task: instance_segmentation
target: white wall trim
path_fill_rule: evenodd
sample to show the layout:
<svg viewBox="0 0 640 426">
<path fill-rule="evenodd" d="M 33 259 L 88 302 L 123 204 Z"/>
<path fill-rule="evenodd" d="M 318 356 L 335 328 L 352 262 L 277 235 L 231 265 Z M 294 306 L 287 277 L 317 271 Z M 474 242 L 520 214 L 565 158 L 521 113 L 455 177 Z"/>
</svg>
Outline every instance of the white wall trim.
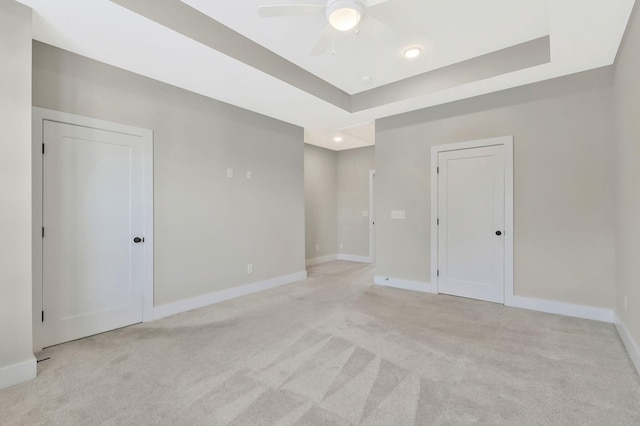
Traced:
<svg viewBox="0 0 640 426">
<path fill-rule="evenodd" d="M 374 198 L 375 170 L 369 170 L 369 215 L 368 219 L 369 231 L 369 255 L 370 263 L 375 263 L 375 245 L 376 241 L 375 224 L 375 203 Z"/>
<path fill-rule="evenodd" d="M 438 152 L 435 148 L 437 147 L 431 147 L 431 154 L 430 179 L 431 211 L 430 218 L 431 222 L 430 229 L 430 246 L 430 279 L 433 284 L 434 289 L 434 293 L 438 294 L 438 276 L 437 272 L 438 266 L 438 226 L 437 222 L 438 214 L 438 175 L 437 171 L 438 163 Z"/>
<path fill-rule="evenodd" d="M 505 250 L 504 267 L 504 303 L 511 306 L 514 295 L 513 276 L 513 252 L 514 240 L 513 207 L 513 135 L 505 136 L 487 139 L 431 146 L 431 260 L 431 282 L 438 293 L 438 278 L 437 274 L 438 264 L 438 228 L 437 224 L 438 212 L 438 176 L 437 172 L 438 162 L 438 153 L 443 152 L 500 145 L 504 145 L 505 153 L 505 192 L 504 233 Z"/>
<path fill-rule="evenodd" d="M 144 245 L 143 288 L 143 322 L 153 320 L 153 251 L 154 247 L 153 228 L 153 132 L 150 130 L 52 110 L 36 107 L 32 107 L 32 166 L 33 188 L 32 209 L 33 279 L 32 283 L 33 305 L 33 348 L 36 353 L 42 349 L 42 343 L 41 333 L 42 329 L 41 314 L 43 305 L 42 292 L 42 263 L 43 247 L 41 235 L 43 206 L 42 205 L 43 181 L 42 171 L 43 166 L 42 149 L 44 120 L 121 133 L 139 137 L 144 145 L 144 188 L 145 198 L 143 202 L 144 210 L 144 233 L 145 241 Z"/>
<path fill-rule="evenodd" d="M 337 260 L 337 254 L 330 254 L 332 255 L 327 255 L 319 257 L 308 259 L 305 260 L 305 265 L 308 266 L 312 266 Z"/>
<path fill-rule="evenodd" d="M 504 284 L 505 304 L 510 304 L 514 296 L 514 200 L 514 165 L 513 136 L 507 136 L 504 144 L 505 172 L 504 180 L 505 188 L 505 230 L 504 235 L 505 243 Z"/>
<path fill-rule="evenodd" d="M 620 337 L 623 342 L 626 349 L 638 374 L 640 374 L 640 346 L 634 339 L 629 332 L 625 324 L 622 320 L 620 316 L 616 315 L 616 319 L 615 324 L 617 330 Z"/>
<path fill-rule="evenodd" d="M 438 152 L 443 152 L 467 149 L 500 145 L 503 145 L 509 141 L 513 142 L 513 137 L 510 135 L 506 136 L 502 136 L 491 138 L 458 142 L 456 143 L 449 143 L 440 145 L 432 146 L 432 151 L 434 148 Z"/>
<path fill-rule="evenodd" d="M 614 323 L 614 311 L 610 309 L 573 304 L 563 302 L 533 298 L 518 296 L 513 296 L 507 306 L 542 312 L 566 316 L 598 321 L 610 323 Z"/>
<path fill-rule="evenodd" d="M 2 389 L 27 381 L 35 378 L 37 373 L 37 362 L 35 357 L 31 356 L 31 359 L 15 364 L 0 368 L 0 389 Z"/>
<path fill-rule="evenodd" d="M 415 291 L 419 292 L 424 293 L 436 294 L 437 292 L 434 286 L 429 283 L 416 281 L 406 280 L 388 277 L 380 276 L 374 276 L 374 284 L 394 288 Z"/>
<path fill-rule="evenodd" d="M 153 315 L 156 320 L 180 313 L 192 310 L 255 293 L 288 284 L 304 280 L 307 278 L 307 271 L 301 271 L 296 273 L 267 280 L 244 285 L 183 300 L 177 302 L 154 307 Z"/>
<path fill-rule="evenodd" d="M 507 306 L 541 312 L 604 322 L 610 323 L 614 323 L 615 315 L 613 310 L 604 308 L 600 308 L 555 301 L 524 297 L 518 296 L 514 296 Z M 398 279 L 389 277 L 379 276 L 374 276 L 374 283 L 378 285 L 427 293 L 437 294 L 437 288 L 430 283 Z M 632 342 L 630 346 L 636 353 L 640 355 L 637 345 L 630 340 Z"/>
<path fill-rule="evenodd" d="M 372 263 L 372 261 L 371 257 L 365 256 L 360 256 L 348 254 L 338 254 L 337 256 L 337 260 L 341 260 L 346 261 L 364 263 Z"/>
<path fill-rule="evenodd" d="M 372 263 L 372 259 L 367 256 L 362 256 L 347 254 L 339 254 L 334 254 L 308 259 L 307 258 L 305 262 L 306 266 L 312 266 L 333 261 L 338 260 L 349 261 L 353 262 L 366 263 Z"/>
</svg>

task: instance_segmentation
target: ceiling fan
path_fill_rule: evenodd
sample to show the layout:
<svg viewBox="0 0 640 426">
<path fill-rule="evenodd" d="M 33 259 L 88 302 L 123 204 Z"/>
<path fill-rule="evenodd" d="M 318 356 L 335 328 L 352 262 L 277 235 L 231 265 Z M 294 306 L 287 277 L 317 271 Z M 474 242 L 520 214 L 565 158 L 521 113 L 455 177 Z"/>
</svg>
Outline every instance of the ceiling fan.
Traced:
<svg viewBox="0 0 640 426">
<path fill-rule="evenodd" d="M 367 20 L 380 23 L 380 19 L 376 19 L 372 15 L 375 6 L 386 2 L 390 0 L 328 0 L 323 3 L 263 5 L 258 7 L 258 12 L 261 17 L 268 17 L 294 16 L 325 13 L 328 23 L 321 33 L 311 51 L 311 55 L 319 55 L 328 51 L 331 45 L 335 31 L 345 32 L 355 29 L 357 35 L 359 32 L 359 25 L 366 12 Z"/>
</svg>

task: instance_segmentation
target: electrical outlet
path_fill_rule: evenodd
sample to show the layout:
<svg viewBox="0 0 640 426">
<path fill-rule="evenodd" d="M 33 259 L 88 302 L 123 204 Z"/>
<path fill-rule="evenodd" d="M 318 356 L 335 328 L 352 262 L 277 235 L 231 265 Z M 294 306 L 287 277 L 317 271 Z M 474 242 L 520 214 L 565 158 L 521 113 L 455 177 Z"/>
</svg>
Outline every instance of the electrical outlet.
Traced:
<svg viewBox="0 0 640 426">
<path fill-rule="evenodd" d="M 343 249 L 344 247 L 343 243 L 340 243 L 339 246 L 340 249 Z"/>
<path fill-rule="evenodd" d="M 628 302 L 627 295 L 625 295 L 624 298 L 624 307 L 625 313 L 628 309 Z"/>
<path fill-rule="evenodd" d="M 233 169 L 231 168 L 227 168 L 227 178 L 233 178 Z"/>
<path fill-rule="evenodd" d="M 320 247 L 318 243 L 316 246 L 316 251 L 319 251 L 320 249 Z"/>
<path fill-rule="evenodd" d="M 247 171 L 247 179 L 250 180 L 252 179 L 252 171 Z"/>
<path fill-rule="evenodd" d="M 249 274 L 253 273 L 253 264 L 248 264 L 247 267 L 247 273 Z"/>
</svg>

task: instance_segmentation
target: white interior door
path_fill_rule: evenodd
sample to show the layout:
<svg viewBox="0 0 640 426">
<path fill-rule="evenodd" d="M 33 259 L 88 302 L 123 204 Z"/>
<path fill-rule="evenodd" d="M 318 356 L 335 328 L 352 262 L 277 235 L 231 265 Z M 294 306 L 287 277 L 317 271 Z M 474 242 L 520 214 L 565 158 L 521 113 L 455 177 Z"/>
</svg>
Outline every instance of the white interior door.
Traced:
<svg viewBox="0 0 640 426">
<path fill-rule="evenodd" d="M 442 152 L 438 153 L 438 273 L 438 291 L 442 293 L 500 303 L 504 303 L 504 275 L 505 253 L 504 228 L 505 220 L 505 174 L 504 145 L 493 146 Z"/>
<path fill-rule="evenodd" d="M 129 135 L 50 121 L 44 121 L 45 153 L 43 157 L 43 346 L 48 346 L 133 324 L 142 321 L 143 285 L 143 241 L 135 244 L 134 237 L 143 238 L 144 221 L 143 200 L 143 177 L 144 165 L 143 150 L 138 137 Z"/>
</svg>

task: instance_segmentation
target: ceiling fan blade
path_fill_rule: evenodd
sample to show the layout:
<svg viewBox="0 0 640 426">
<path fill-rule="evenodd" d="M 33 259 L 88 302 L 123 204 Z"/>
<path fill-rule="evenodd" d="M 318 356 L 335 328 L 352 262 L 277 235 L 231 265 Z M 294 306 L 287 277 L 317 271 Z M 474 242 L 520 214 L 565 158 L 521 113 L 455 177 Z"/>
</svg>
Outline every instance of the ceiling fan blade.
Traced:
<svg viewBox="0 0 640 426">
<path fill-rule="evenodd" d="M 391 0 L 366 0 L 365 3 L 365 4 L 367 8 L 375 6 L 389 1 Z"/>
<path fill-rule="evenodd" d="M 332 45 L 333 41 L 333 28 L 328 24 L 322 31 L 318 37 L 310 53 L 313 56 L 318 56 L 323 54 L 329 51 Z"/>
<path fill-rule="evenodd" d="M 403 38 L 407 38 L 407 33 L 404 29 L 400 29 L 398 26 L 387 23 L 388 19 L 380 13 L 375 12 L 377 13 L 368 13 L 363 20 L 365 25 L 376 26 L 378 29 L 374 31 L 380 32 L 378 31 L 382 30 L 388 33 L 393 34 L 398 37 Z"/>
<path fill-rule="evenodd" d="M 324 13 L 326 6 L 325 4 L 281 4 L 279 5 L 263 5 L 258 7 L 258 14 L 262 17 L 276 17 L 285 16 L 306 15 Z"/>
</svg>

